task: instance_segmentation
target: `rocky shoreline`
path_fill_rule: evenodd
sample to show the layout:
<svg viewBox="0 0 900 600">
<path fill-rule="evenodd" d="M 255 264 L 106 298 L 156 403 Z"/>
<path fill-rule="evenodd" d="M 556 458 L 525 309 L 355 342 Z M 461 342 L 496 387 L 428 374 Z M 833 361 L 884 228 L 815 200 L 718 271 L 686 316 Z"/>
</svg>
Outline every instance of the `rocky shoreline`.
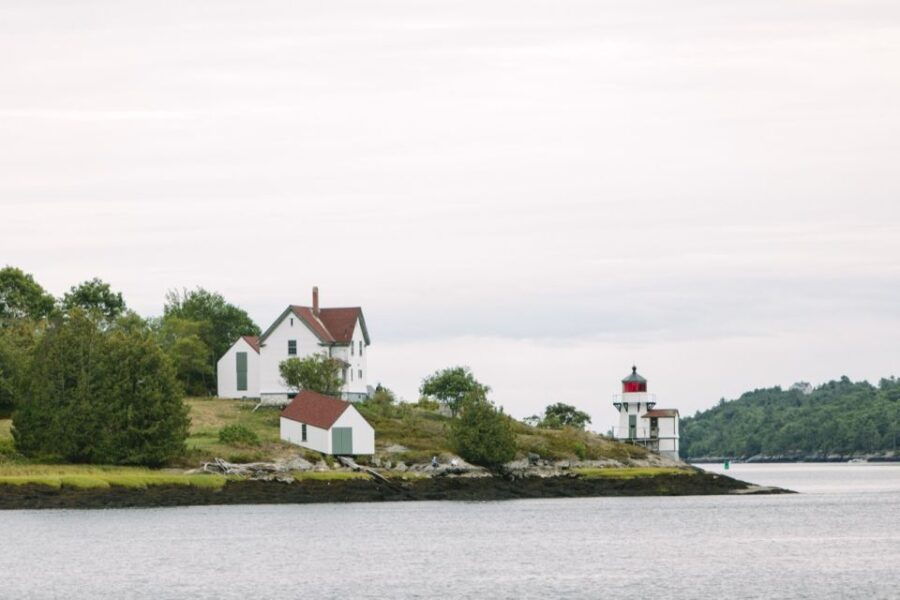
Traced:
<svg viewBox="0 0 900 600">
<path fill-rule="evenodd" d="M 449 500 L 454 501 L 481 501 L 538 498 L 564 498 L 610 496 L 653 496 L 792 493 L 786 490 L 754 486 L 728 477 L 697 470 L 691 474 L 672 474 L 630 478 L 584 477 L 572 474 L 563 476 L 485 477 L 442 476 L 405 480 L 348 479 L 344 480 L 308 480 L 289 482 L 250 480 L 229 481 L 220 489 L 173 485 L 163 485 L 137 489 L 113 486 L 100 489 L 55 488 L 41 485 L 0 485 L 0 509 L 87 509 L 207 505 L 328 503 Z"/>
</svg>

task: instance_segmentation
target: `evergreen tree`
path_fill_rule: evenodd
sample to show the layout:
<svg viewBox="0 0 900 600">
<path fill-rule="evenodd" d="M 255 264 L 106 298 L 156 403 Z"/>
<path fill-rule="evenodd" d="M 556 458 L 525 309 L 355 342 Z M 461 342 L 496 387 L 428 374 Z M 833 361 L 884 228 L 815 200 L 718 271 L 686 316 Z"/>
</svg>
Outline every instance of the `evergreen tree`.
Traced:
<svg viewBox="0 0 900 600">
<path fill-rule="evenodd" d="M 189 424 L 187 412 L 173 368 L 146 328 L 114 326 L 104 330 L 95 319 L 80 309 L 75 309 L 66 315 L 56 318 L 35 348 L 19 405 L 13 415 L 13 434 L 17 450 L 26 456 L 55 458 L 75 462 L 159 466 L 183 452 Z"/>
</svg>

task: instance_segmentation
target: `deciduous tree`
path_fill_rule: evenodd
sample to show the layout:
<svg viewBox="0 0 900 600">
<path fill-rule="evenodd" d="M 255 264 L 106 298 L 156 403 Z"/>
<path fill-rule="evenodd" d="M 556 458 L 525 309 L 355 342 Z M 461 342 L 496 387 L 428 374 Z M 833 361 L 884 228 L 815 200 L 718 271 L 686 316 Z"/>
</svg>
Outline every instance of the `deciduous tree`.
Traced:
<svg viewBox="0 0 900 600">
<path fill-rule="evenodd" d="M 464 366 L 458 366 L 437 371 L 424 379 L 420 388 L 420 394 L 432 397 L 448 407 L 454 417 L 458 412 L 463 398 L 474 393 L 479 393 L 486 395 L 490 388 L 477 381 L 469 368 Z"/>
<path fill-rule="evenodd" d="M 342 368 L 340 361 L 321 354 L 314 354 L 304 358 L 290 358 L 280 363 L 279 370 L 282 378 L 287 386 L 293 391 L 308 390 L 328 395 L 338 395 L 343 385 Z"/>
</svg>

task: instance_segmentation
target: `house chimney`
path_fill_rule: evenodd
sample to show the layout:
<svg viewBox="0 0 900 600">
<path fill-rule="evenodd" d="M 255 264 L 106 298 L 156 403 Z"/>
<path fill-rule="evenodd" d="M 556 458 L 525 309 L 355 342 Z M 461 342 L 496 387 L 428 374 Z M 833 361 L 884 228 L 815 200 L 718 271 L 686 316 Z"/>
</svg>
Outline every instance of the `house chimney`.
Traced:
<svg viewBox="0 0 900 600">
<path fill-rule="evenodd" d="M 319 316 L 319 298 L 318 287 L 314 285 L 312 292 L 313 311 L 314 315 Z"/>
</svg>

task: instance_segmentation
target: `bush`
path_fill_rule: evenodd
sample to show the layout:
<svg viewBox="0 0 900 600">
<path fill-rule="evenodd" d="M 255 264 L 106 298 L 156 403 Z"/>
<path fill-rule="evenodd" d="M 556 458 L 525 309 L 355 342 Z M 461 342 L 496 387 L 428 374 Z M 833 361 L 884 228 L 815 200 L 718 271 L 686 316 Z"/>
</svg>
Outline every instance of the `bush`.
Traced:
<svg viewBox="0 0 900 600">
<path fill-rule="evenodd" d="M 468 462 L 490 468 L 496 468 L 514 458 L 516 453 L 516 442 L 510 418 L 485 398 L 483 391 L 478 390 L 464 398 L 460 404 L 459 418 L 452 422 L 450 434 L 451 441 L 459 455 Z"/>
<path fill-rule="evenodd" d="M 240 424 L 233 424 L 221 428 L 218 435 L 220 443 L 231 444 L 252 446 L 256 446 L 260 445 L 260 439 L 257 433 L 251 430 L 245 426 Z"/>
</svg>

